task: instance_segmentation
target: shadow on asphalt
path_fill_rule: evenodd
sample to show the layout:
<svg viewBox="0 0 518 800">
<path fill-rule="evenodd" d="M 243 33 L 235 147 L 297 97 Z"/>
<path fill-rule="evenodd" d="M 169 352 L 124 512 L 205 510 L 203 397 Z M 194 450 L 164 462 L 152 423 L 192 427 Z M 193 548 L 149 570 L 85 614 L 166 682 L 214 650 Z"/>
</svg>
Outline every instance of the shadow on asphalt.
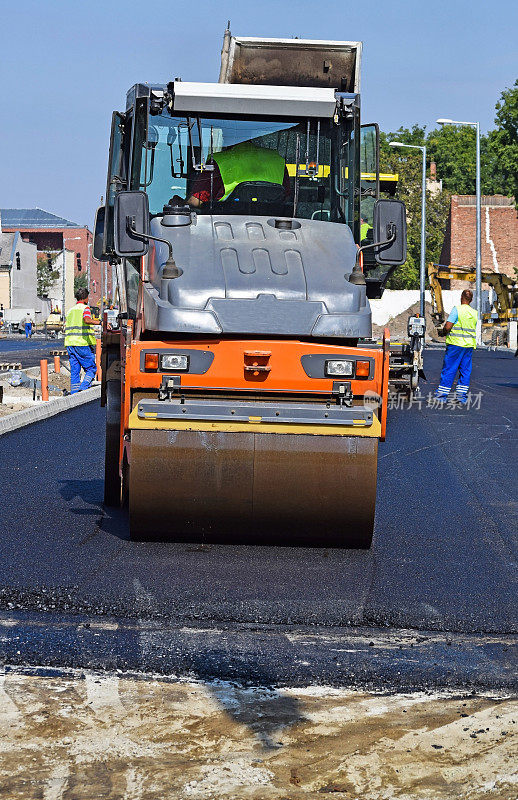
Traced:
<svg viewBox="0 0 518 800">
<path fill-rule="evenodd" d="M 68 502 L 77 498 L 84 502 L 89 506 L 94 506 L 98 511 L 102 511 L 103 507 L 102 503 L 103 489 L 103 480 L 98 479 L 84 480 L 79 480 L 59 480 L 59 492 L 63 499 Z M 78 510 L 71 509 L 72 513 Z M 86 513 L 89 510 L 85 509 Z"/>
<path fill-rule="evenodd" d="M 159 547 L 175 544 L 182 545 L 192 545 L 191 550 L 201 552 L 213 545 L 268 547 L 283 548 L 289 551 L 297 548 L 367 554 L 372 553 L 371 549 L 359 549 L 351 546 L 345 541 L 334 546 L 320 542 L 318 538 L 310 539 L 288 525 L 278 528 L 269 528 L 267 532 L 263 530 L 255 531 L 246 527 L 241 520 L 223 530 L 214 530 L 207 526 L 192 524 L 192 528 L 188 530 L 175 531 L 173 526 L 168 535 L 162 532 L 154 537 L 152 530 L 147 537 L 136 538 L 132 540 L 137 544 Z M 102 517 L 98 524 L 99 529 L 110 536 L 130 541 L 128 509 L 106 508 L 101 502 L 100 506 Z M 71 513 L 87 515 L 94 514 L 94 510 L 75 511 L 71 509 Z"/>
<path fill-rule="evenodd" d="M 318 542 L 299 536 L 298 532 L 284 526 L 281 531 L 270 530 L 266 533 L 256 532 L 249 530 L 244 531 L 242 522 L 227 530 L 212 530 L 208 527 L 193 526 L 192 530 L 179 532 L 171 531 L 170 536 L 150 537 L 143 541 L 153 545 L 189 544 L 201 551 L 206 545 L 243 545 L 293 548 L 322 549 L 323 545 Z M 103 502 L 104 483 L 102 479 L 79 480 L 59 480 L 59 494 L 70 505 L 74 501 L 80 501 L 81 507 L 68 506 L 68 513 L 85 518 L 90 517 L 98 517 L 96 524 L 98 529 L 110 536 L 126 541 L 130 541 L 129 526 L 129 517 L 127 508 L 106 507 Z M 342 545 L 335 549 L 344 550 L 352 549 Z M 325 550 L 335 550 L 327 544 Z M 360 553 L 369 551 L 354 551 Z"/>
</svg>

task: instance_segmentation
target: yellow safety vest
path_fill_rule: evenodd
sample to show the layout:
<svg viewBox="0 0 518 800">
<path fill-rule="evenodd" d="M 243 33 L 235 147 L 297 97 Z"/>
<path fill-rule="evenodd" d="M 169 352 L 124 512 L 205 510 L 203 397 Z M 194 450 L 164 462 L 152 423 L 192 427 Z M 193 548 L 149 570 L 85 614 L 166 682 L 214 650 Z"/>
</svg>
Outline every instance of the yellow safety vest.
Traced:
<svg viewBox="0 0 518 800">
<path fill-rule="evenodd" d="M 446 344 L 450 344 L 468 348 L 476 348 L 476 328 L 478 317 L 477 311 L 466 304 L 462 304 L 456 307 L 458 314 L 458 320 L 453 326 L 446 338 Z"/>
<path fill-rule="evenodd" d="M 84 322 L 83 316 L 86 306 L 84 303 L 78 303 L 69 310 L 66 316 L 65 333 L 65 346 L 73 346 L 77 347 L 82 346 L 95 346 L 96 340 L 92 327 Z"/>
</svg>

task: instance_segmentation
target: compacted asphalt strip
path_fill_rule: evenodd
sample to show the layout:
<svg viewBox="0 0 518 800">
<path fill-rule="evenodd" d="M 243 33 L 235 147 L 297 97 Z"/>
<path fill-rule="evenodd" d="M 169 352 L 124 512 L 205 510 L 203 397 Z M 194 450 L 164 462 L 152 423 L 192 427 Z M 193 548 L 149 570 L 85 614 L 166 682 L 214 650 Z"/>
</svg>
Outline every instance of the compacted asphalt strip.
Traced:
<svg viewBox="0 0 518 800">
<path fill-rule="evenodd" d="M 42 338 L 25 339 L 20 336 L 20 338 L 0 339 L 0 362 L 21 363 L 23 369 L 31 367 L 38 366 L 42 359 L 52 360 L 50 353 L 51 350 L 64 350 L 64 338 L 59 338 L 46 340 Z"/>
<path fill-rule="evenodd" d="M 471 409 L 433 408 L 429 398 L 440 372 L 441 350 L 425 352 L 425 370 L 430 382 L 422 384 L 422 402 L 392 401 L 386 442 L 379 447 L 378 497 L 374 543 L 370 551 L 249 545 L 243 531 L 243 544 L 169 543 L 135 543 L 128 540 L 126 512 L 102 507 L 104 410 L 93 403 L 2 437 L 0 441 L 0 473 L 2 485 L 0 564 L 0 656 L 11 662 L 121 667 L 241 679 L 253 675 L 259 683 L 285 679 L 338 683 L 361 681 L 411 686 L 427 680 L 449 685 L 509 687 L 513 683 L 512 650 L 516 628 L 517 438 L 516 434 L 517 362 L 510 353 L 475 352 Z"/>
</svg>

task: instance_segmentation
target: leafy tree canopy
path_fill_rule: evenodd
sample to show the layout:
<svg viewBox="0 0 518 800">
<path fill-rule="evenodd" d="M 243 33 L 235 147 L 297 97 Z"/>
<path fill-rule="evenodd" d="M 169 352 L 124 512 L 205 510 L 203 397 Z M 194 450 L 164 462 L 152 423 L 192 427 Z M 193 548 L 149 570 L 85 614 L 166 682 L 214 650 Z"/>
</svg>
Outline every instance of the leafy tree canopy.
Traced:
<svg viewBox="0 0 518 800">
<path fill-rule="evenodd" d="M 495 118 L 496 130 L 490 131 L 485 139 L 484 158 L 480 159 L 485 164 L 483 192 L 488 193 L 500 193 L 514 196 L 518 205 L 518 78 L 513 87 L 502 92 L 501 99 L 496 105 L 497 114 Z"/>
<path fill-rule="evenodd" d="M 474 194 L 476 174 L 475 143 L 475 128 L 467 126 L 442 126 L 427 133 L 425 126 L 413 125 L 412 128 L 401 128 L 393 133 L 380 133 L 380 171 L 399 173 L 398 196 L 406 203 L 408 220 L 408 257 L 406 263 L 394 272 L 388 284 L 388 288 L 419 288 L 421 191 L 422 157 L 420 151 L 404 148 L 393 148 L 388 145 L 390 141 L 427 147 L 427 167 L 434 160 L 437 166 L 437 176 L 442 182 L 443 191 L 439 193 L 427 193 L 426 261 L 439 260 L 445 233 L 451 194 Z M 483 194 L 502 194 L 515 197 L 518 204 L 518 79 L 513 87 L 504 90 L 496 106 L 495 129 L 481 137 L 481 190 Z"/>
<path fill-rule="evenodd" d="M 55 254 L 48 252 L 37 253 L 37 293 L 39 297 L 47 297 L 50 289 L 53 285 L 60 277 L 60 271 L 54 268 L 55 260 Z"/>
<path fill-rule="evenodd" d="M 74 293 L 76 293 L 79 289 L 88 288 L 88 280 L 87 275 L 83 273 L 83 274 L 79 275 L 75 275 L 74 280 Z"/>
<path fill-rule="evenodd" d="M 393 172 L 399 174 L 398 189 L 398 196 L 406 203 L 408 227 L 407 231 L 408 255 L 406 263 L 395 270 L 388 283 L 388 288 L 397 289 L 414 289 L 419 287 L 420 241 L 422 182 L 422 153 L 418 150 L 403 148 L 390 147 L 388 142 L 392 141 L 421 146 L 427 143 L 425 128 L 415 125 L 410 129 L 402 128 L 395 132 L 387 134 L 380 133 L 380 171 L 385 172 Z M 439 260 L 449 208 L 450 194 L 446 191 L 434 193 L 427 190 L 426 261 Z"/>
</svg>

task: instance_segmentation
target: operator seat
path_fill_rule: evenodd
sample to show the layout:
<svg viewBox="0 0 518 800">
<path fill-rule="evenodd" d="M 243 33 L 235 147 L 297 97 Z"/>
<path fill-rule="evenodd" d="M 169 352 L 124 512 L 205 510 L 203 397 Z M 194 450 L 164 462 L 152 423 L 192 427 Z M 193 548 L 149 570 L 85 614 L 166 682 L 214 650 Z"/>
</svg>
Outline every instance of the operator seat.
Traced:
<svg viewBox="0 0 518 800">
<path fill-rule="evenodd" d="M 260 181 L 244 181 L 236 186 L 235 188 L 225 200 L 220 202 L 232 202 L 239 201 L 248 203 L 257 202 L 284 202 L 286 198 L 286 193 L 282 184 L 275 184 L 270 182 Z"/>
</svg>

